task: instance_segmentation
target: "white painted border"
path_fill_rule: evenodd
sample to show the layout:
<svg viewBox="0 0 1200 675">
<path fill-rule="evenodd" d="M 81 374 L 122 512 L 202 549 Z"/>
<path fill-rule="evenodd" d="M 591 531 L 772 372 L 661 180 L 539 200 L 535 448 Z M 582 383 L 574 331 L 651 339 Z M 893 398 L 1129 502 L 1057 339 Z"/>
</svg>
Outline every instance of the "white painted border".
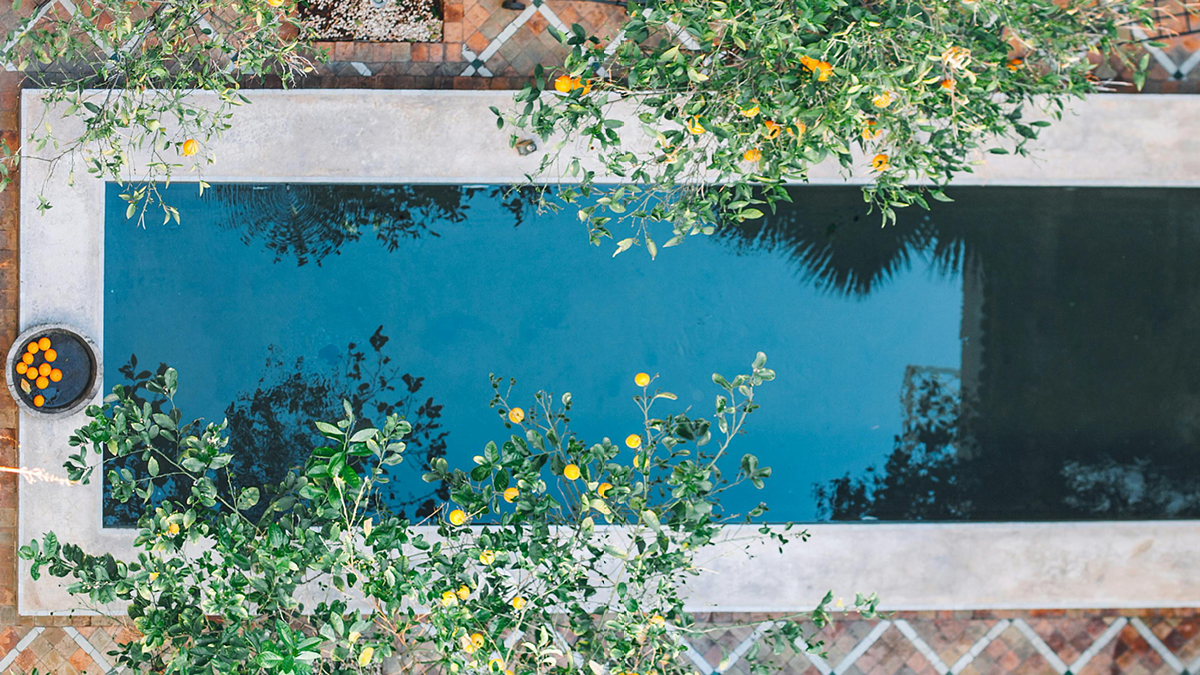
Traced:
<svg viewBox="0 0 1200 675">
<path fill-rule="evenodd" d="M 808 608 L 829 589 L 849 597 L 856 591 L 879 592 L 887 609 L 1200 607 L 1200 521 L 1147 522 L 920 524 L 826 524 L 811 526 L 812 541 L 791 546 L 780 556 L 771 545 L 758 546 L 749 562 L 735 551 L 711 561 L 692 589 L 692 607 L 730 611 L 782 611 Z M 509 107 L 510 92 L 303 90 L 251 92 L 254 104 L 239 111 L 233 129 L 211 148 L 219 161 L 206 180 L 263 182 L 494 183 L 517 181 L 536 166 L 538 155 L 522 158 L 508 147 L 507 131 L 497 131 L 489 106 Z M 994 155 L 961 185 L 1200 186 L 1200 96 L 1106 95 L 1079 102 L 1065 121 L 1045 131 L 1036 161 Z M 22 327 L 45 322 L 70 322 L 102 345 L 104 183 L 78 171 L 72 186 L 63 171 L 46 183 L 46 166 L 27 157 L 22 170 L 20 317 Z M 49 530 L 92 551 L 132 558 L 130 532 L 101 528 L 99 480 L 87 487 L 29 486 L 20 490 L 20 542 Z M 21 464 L 60 473 L 68 435 L 82 419 L 44 420 L 21 416 Z M 54 580 L 31 581 L 22 562 L 18 608 L 23 615 L 83 612 Z M 23 92 L 23 125 L 42 124 L 44 110 L 36 91 Z M 811 175 L 813 183 L 843 183 L 834 167 L 818 167 Z M 65 137 L 79 129 L 78 120 L 51 115 L 56 132 Z M 55 206 L 44 218 L 34 209 L 39 186 Z"/>
</svg>

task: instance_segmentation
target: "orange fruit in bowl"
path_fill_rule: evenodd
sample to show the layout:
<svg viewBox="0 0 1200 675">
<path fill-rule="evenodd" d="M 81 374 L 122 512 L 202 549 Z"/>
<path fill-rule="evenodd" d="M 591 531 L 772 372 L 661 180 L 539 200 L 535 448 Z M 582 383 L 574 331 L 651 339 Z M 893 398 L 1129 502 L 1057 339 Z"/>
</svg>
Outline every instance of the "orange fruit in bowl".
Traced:
<svg viewBox="0 0 1200 675">
<path fill-rule="evenodd" d="M 39 394 L 33 398 L 33 402 L 36 407 L 43 407 L 45 400 L 44 396 Z"/>
<path fill-rule="evenodd" d="M 45 376 L 40 376 L 36 378 L 35 384 L 39 389 L 43 389 L 49 386 L 49 379 Z"/>
<path fill-rule="evenodd" d="M 53 382 L 58 382 L 62 380 L 63 375 L 61 370 L 55 368 L 50 371 L 48 378 Z"/>
<path fill-rule="evenodd" d="M 21 361 L 28 365 L 32 365 L 35 357 L 32 353 L 27 352 L 21 356 Z"/>
<path fill-rule="evenodd" d="M 57 359 L 57 354 L 56 350 L 52 349 L 47 349 L 44 353 L 44 357 L 47 362 L 53 362 Z"/>
<path fill-rule="evenodd" d="M 17 363 L 15 369 L 18 374 L 24 374 L 28 368 L 28 364 L 27 364 L 22 360 Z"/>
<path fill-rule="evenodd" d="M 38 366 L 38 374 L 44 376 L 48 376 L 52 368 L 49 363 L 43 363 Z"/>
<path fill-rule="evenodd" d="M 30 342 L 27 346 L 27 352 L 31 354 L 35 354 L 39 351 L 40 347 L 36 341 Z"/>
<path fill-rule="evenodd" d="M 39 349 L 43 351 L 49 349 L 51 345 L 51 340 L 47 337 L 41 337 L 37 342 Z"/>
<path fill-rule="evenodd" d="M 36 368 L 28 368 L 25 374 L 26 377 L 31 380 L 35 380 L 38 376 Z"/>
</svg>

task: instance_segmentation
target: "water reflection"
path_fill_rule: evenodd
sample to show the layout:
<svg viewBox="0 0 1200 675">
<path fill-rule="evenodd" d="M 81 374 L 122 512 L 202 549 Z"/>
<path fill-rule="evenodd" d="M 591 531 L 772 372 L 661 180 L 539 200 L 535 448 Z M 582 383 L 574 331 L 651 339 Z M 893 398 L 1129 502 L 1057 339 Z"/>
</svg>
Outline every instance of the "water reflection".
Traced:
<svg viewBox="0 0 1200 675">
<path fill-rule="evenodd" d="M 797 188 L 779 213 L 660 254 L 653 263 L 630 253 L 615 259 L 589 246 L 571 212 L 533 217 L 533 192 L 440 186 L 223 185 L 194 206 L 194 219 L 174 232 L 118 230 L 122 202 L 112 195 L 106 250 L 105 344 L 116 352 L 151 354 L 178 367 L 207 414 L 225 412 L 244 458 L 237 469 L 247 482 L 274 481 L 315 442 L 308 421 L 338 416 L 343 397 L 369 417 L 402 410 L 417 427 L 416 440 L 388 499 L 413 516 L 445 497 L 418 480 L 425 461 L 444 454 L 460 467 L 498 430 L 485 425 L 488 371 L 517 375 L 532 385 L 572 389 L 584 438 L 614 436 L 628 424 L 628 373 L 650 370 L 680 388 L 740 364 L 742 352 L 767 351 L 780 374 L 738 451 L 755 452 L 783 478 L 729 509 L 742 512 L 764 499 L 773 519 L 1004 520 L 1200 517 L 1200 352 L 1193 347 L 1200 314 L 1200 190 L 972 188 L 953 191 L 956 202 L 902 214 L 897 225 L 881 228 L 855 188 Z M 389 360 L 382 330 L 341 350 L 349 337 L 367 337 L 380 321 L 389 325 L 399 369 Z M 676 392 L 697 411 L 711 404 L 707 389 Z M 169 255 L 185 249 L 204 277 L 180 269 Z M 436 377 L 437 402 L 420 376 Z M 122 372 L 131 382 L 143 377 L 134 364 Z M 275 345 L 264 371 L 259 368 L 266 345 Z"/>
<path fill-rule="evenodd" d="M 921 262 L 939 274 L 958 273 L 963 283 L 962 362 L 954 371 L 911 367 L 900 385 L 905 424 L 882 468 L 868 467 L 814 487 L 821 517 L 830 519 L 977 520 L 1197 517 L 1200 513 L 1200 356 L 1192 344 L 1200 328 L 1200 202 L 1192 190 L 1023 190 L 994 188 L 956 191 L 960 203 L 939 205 L 930 216 L 911 217 L 881 232 L 854 221 L 822 231 L 818 222 L 792 214 L 770 221 L 746 239 L 755 245 L 781 248 L 802 267 L 801 275 L 822 289 L 859 297 L 870 294 L 899 269 Z"/>
<path fill-rule="evenodd" d="M 224 227 L 236 230 L 247 245 L 262 245 L 274 255 L 275 263 L 294 258 L 299 266 L 311 262 L 320 265 L 327 256 L 339 254 L 345 245 L 365 239 L 373 239 L 388 251 L 395 251 L 405 243 L 428 237 L 440 237 L 437 226 L 461 222 L 466 218 L 469 200 L 479 197 L 498 202 L 511 214 L 514 228 L 531 214 L 536 200 L 536 192 L 531 189 L 500 187 L 469 187 L 465 186 L 284 184 L 216 184 L 211 187 L 211 200 L 220 205 L 223 212 L 219 221 Z"/>
<path fill-rule="evenodd" d="M 315 358 L 289 357 L 274 346 L 254 388 L 243 390 L 225 410 L 233 459 L 229 466 L 234 485 L 221 485 L 218 490 L 227 498 L 235 487 L 251 486 L 276 487 L 288 472 L 301 467 L 312 449 L 328 442 L 314 430 L 312 421 L 342 419 L 346 401 L 364 426 L 381 426 L 387 415 L 398 414 L 413 426 L 406 442 L 405 462 L 387 469 L 389 482 L 379 487 L 380 502 L 373 507 L 419 518 L 433 513 L 437 503 L 448 498 L 448 487 L 442 483 L 428 484 L 421 480 L 431 461 L 446 454 L 448 432 L 441 423 L 442 405 L 424 391 L 425 378 L 408 373 L 395 366 L 384 348 L 389 341 L 381 325 L 364 344 L 350 343 L 343 352 L 327 349 Z M 119 370 L 134 397 L 161 412 L 168 401 L 144 389 L 153 373 L 139 368 L 136 354 Z M 133 526 L 143 508 L 138 498 L 123 504 L 111 499 L 105 499 L 105 524 L 111 526 Z M 187 488 L 168 478 L 157 482 L 157 497 L 181 497 L 178 490 Z M 140 475 L 146 475 L 140 459 L 128 456 L 113 464 L 115 469 L 128 468 Z M 161 374 L 168 366 L 160 364 L 156 372 Z"/>
</svg>

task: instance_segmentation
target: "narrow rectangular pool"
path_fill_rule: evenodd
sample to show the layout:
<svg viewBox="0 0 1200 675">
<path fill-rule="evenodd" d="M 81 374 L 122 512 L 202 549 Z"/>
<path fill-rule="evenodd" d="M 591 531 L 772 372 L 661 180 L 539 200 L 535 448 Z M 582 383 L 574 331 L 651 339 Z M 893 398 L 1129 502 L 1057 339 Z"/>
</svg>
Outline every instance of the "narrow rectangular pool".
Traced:
<svg viewBox="0 0 1200 675">
<path fill-rule="evenodd" d="M 166 363 L 178 369 L 184 417 L 228 418 L 244 481 L 276 480 L 316 443 L 309 420 L 338 418 L 347 398 L 369 418 L 400 411 L 416 425 L 409 457 L 387 487 L 392 506 L 416 516 L 440 501 L 437 488 L 419 480 L 425 460 L 440 455 L 464 468 L 486 443 L 508 433 L 490 408 L 489 372 L 517 378 L 517 397 L 529 401 L 539 388 L 573 394 L 575 431 L 588 442 L 640 429 L 632 374 L 646 370 L 696 412 L 711 414 L 714 372 L 737 373 L 761 350 L 779 375 L 757 395 L 760 403 L 734 453 L 755 452 L 775 473 L 764 491 L 736 490 L 724 502 L 731 513 L 768 502 L 770 521 L 867 520 L 1047 520 L 1199 517 L 1200 502 L 1200 189 L 961 188 L 931 212 L 911 211 L 886 229 L 867 211 L 857 187 L 799 187 L 777 214 L 712 237 L 696 237 L 651 259 L 638 248 L 613 259 L 612 246 L 590 247 L 574 211 L 537 215 L 523 195 L 495 187 L 391 185 L 217 184 L 200 199 L 194 185 L 172 185 L 164 195 L 181 210 L 182 225 L 136 227 L 112 184 L 106 194 L 104 348 L 106 386 L 140 381 Z M 108 500 L 105 524 L 130 526 L 134 513 Z"/>
</svg>

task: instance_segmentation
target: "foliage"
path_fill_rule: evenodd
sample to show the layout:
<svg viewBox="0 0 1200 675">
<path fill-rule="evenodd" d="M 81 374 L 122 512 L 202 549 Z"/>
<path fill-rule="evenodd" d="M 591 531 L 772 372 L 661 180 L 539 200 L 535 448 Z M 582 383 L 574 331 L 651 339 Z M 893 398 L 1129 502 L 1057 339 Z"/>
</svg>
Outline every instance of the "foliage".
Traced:
<svg viewBox="0 0 1200 675">
<path fill-rule="evenodd" d="M 48 120 L 27 120 L 26 161 L 43 161 L 71 176 L 81 167 L 96 177 L 126 184 L 127 215 L 144 218 L 149 204 L 160 203 L 166 219 L 179 217 L 177 211 L 159 199 L 156 181 L 168 182 L 177 170 L 199 171 L 201 164 L 214 161 L 207 142 L 229 128 L 234 108 L 247 102 L 239 92 L 243 78 L 273 76 L 286 86 L 312 66 L 305 49 L 311 38 L 309 28 L 291 14 L 292 0 L 177 0 L 166 4 L 152 0 L 123 0 L 119 2 L 79 3 L 73 12 L 39 11 L 23 20 L 0 50 L 0 62 L 12 64 L 43 88 L 42 101 L 48 106 L 60 106 L 65 117 L 78 116 L 84 131 L 75 137 L 58 137 Z M 8 185 L 21 155 L 6 144 L 0 150 L 0 189 Z M 147 159 L 134 165 L 132 155 L 143 154 Z M 192 96 L 197 90 L 214 94 L 209 98 Z M 39 210 L 52 207 L 42 195 Z M 55 3 L 45 3 L 44 8 L 54 11 Z"/>
<path fill-rule="evenodd" d="M 650 389 L 651 377 L 638 374 L 643 425 L 620 446 L 606 439 L 588 446 L 568 430 L 571 398 L 538 393 L 529 412 L 513 405 L 496 377 L 494 405 L 515 433 L 507 441 L 487 444 L 468 473 L 435 459 L 428 480 L 449 482 L 451 499 L 425 527 L 369 508 L 387 467 L 403 462 L 409 424 L 393 414 L 378 428 L 361 426 L 348 404 L 341 422 L 315 422 L 328 444 L 314 449 L 300 473 L 287 476 L 257 519 L 249 516 L 264 494 L 250 486 L 226 497 L 219 488 L 231 461 L 224 424 L 183 424 L 179 409 L 155 413 L 118 385 L 102 406 L 89 408 L 90 423 L 70 439 L 80 450 L 66 462 L 70 477 L 87 481 L 103 453 L 141 455 L 152 475 L 172 475 L 191 484 L 190 494 L 149 508 L 139 521 L 137 561 L 117 561 L 109 554 L 92 555 L 49 534 L 19 549 L 36 579 L 43 572 L 74 579 L 69 590 L 100 604 L 123 599 L 142 638 L 119 647 L 118 666 L 164 673 L 358 673 L 391 655 L 402 660 L 406 673 L 431 664 L 441 672 L 567 673 L 573 672 L 681 675 L 692 671 L 678 637 L 698 629 L 683 608 L 681 584 L 696 573 L 699 553 L 723 543 L 717 508 L 720 492 L 745 481 L 760 486 L 771 472 L 747 454 L 735 475 L 724 476 L 719 463 L 755 408 L 755 389 L 775 377 L 760 352 L 749 375 L 712 379 L 723 390 L 716 403 L 715 422 L 678 413 L 655 418 L 651 408 L 675 395 Z M 794 616 L 775 622 L 765 643 L 780 650 L 807 646 Z M 108 475 L 122 497 L 151 500 L 151 479 L 122 471 Z M 146 385 L 173 401 L 178 381 L 174 370 Z M 763 526 L 760 534 L 784 544 L 799 535 Z M 553 636 L 560 626 L 578 639 L 569 647 Z M 874 598 L 858 598 L 863 610 L 873 612 Z M 812 618 L 824 623 L 826 597 Z"/>
<path fill-rule="evenodd" d="M 399 413 L 412 427 L 405 439 L 407 463 L 389 470 L 389 483 L 379 489 L 378 496 L 387 510 L 421 517 L 433 513 L 448 496 L 444 483 L 426 485 L 419 480 L 434 458 L 445 456 L 447 432 L 441 423 L 442 406 L 423 390 L 425 378 L 401 371 L 383 351 L 390 340 L 381 326 L 362 344 L 352 341 L 341 356 L 331 345 L 316 361 L 299 358 L 288 364 L 273 346 L 262 377 L 254 389 L 241 391 L 225 410 L 233 459 L 228 466 L 229 486 L 217 485 L 224 494 L 241 487 L 277 485 L 292 468 L 303 466 L 312 447 L 320 444 L 320 434 L 307 423 L 312 420 L 339 417 L 347 401 L 361 423 L 368 425 Z M 157 376 L 164 376 L 169 366 L 161 363 L 155 372 L 139 368 L 134 354 L 119 371 L 125 378 L 125 390 L 131 402 L 150 404 L 152 412 L 168 412 L 171 400 L 146 388 Z M 134 526 L 146 505 L 136 500 L 121 502 L 106 498 L 104 516 L 106 526 Z M 182 498 L 189 486 L 162 475 L 154 480 L 156 499 Z M 145 464 L 136 453 L 110 459 L 110 470 L 127 468 L 135 473 L 145 472 Z M 161 437 L 155 440 L 160 445 L 173 442 Z"/>
<path fill-rule="evenodd" d="M 867 182 L 864 197 L 890 222 L 896 210 L 915 204 L 928 208 L 927 197 L 946 201 L 942 188 L 956 175 L 972 171 L 982 152 L 1028 154 L 1028 142 L 1060 115 L 1069 99 L 1101 90 L 1090 56 L 1112 53 L 1125 60 L 1132 58 L 1118 48 L 1118 29 L 1132 21 L 1148 21 L 1140 0 L 1097 2 L 1090 0 L 814 0 L 657 0 L 632 4 L 620 40 L 608 45 L 576 24 L 560 39 L 572 50 L 549 92 L 546 72 L 516 95 L 517 110 L 507 115 L 495 109 L 498 125 L 515 124 L 514 142 L 525 132 L 556 142 L 530 178 L 579 180 L 578 186 L 561 189 L 561 200 L 578 204 L 593 243 L 611 235 L 611 220 L 632 219 L 635 232 L 617 242 L 617 253 L 643 242 L 653 257 L 659 240 L 671 247 L 689 236 L 761 217 L 764 209 L 787 197 L 785 181 L 806 181 L 814 167 L 826 161 Z M 652 233 L 655 222 L 670 225 L 669 236 Z M 1149 62 L 1146 54 L 1137 65 L 1139 83 Z M 604 179 L 621 181 L 621 186 L 601 186 Z"/>
</svg>

